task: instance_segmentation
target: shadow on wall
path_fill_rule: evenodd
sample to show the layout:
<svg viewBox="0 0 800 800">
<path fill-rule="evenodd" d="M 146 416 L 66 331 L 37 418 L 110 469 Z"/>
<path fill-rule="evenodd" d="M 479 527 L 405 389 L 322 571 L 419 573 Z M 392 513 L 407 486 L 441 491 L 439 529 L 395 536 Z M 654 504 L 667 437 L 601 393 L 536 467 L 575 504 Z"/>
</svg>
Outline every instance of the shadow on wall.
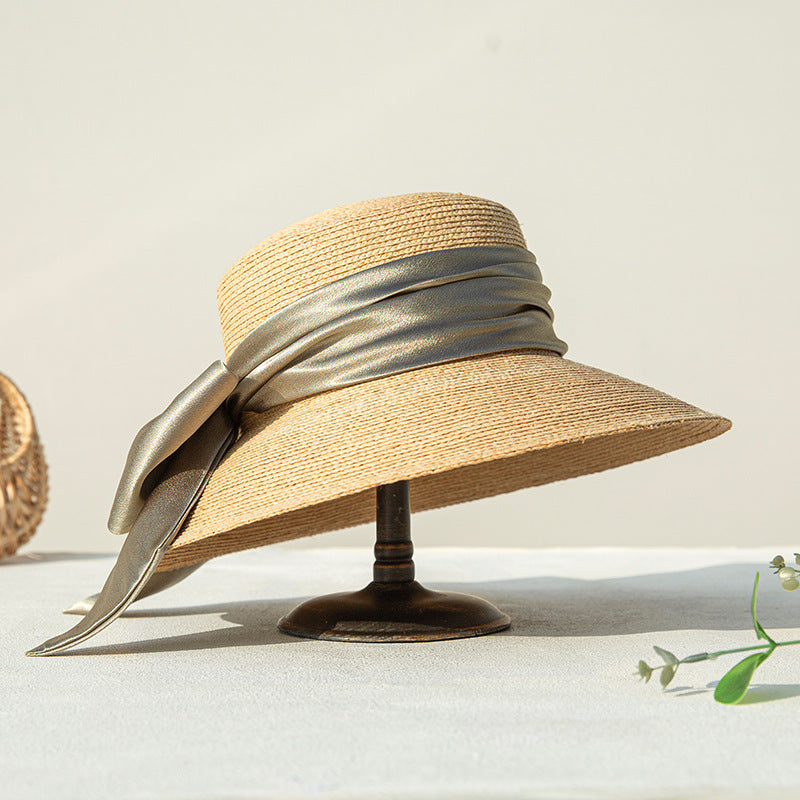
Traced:
<svg viewBox="0 0 800 800">
<path fill-rule="evenodd" d="M 590 580 L 552 577 L 536 577 L 494 582 L 429 584 L 429 588 L 470 593 L 487 598 L 512 617 L 512 627 L 498 636 L 592 637 L 683 630 L 750 630 L 749 598 L 755 572 L 768 573 L 763 565 L 719 565 L 702 569 L 620 578 Z M 275 644 L 309 647 L 313 642 L 284 635 L 277 630 L 277 620 L 305 598 L 282 598 L 206 604 L 192 607 L 131 608 L 123 616 L 128 619 L 209 615 L 230 623 L 230 627 L 124 644 L 82 648 L 62 654 L 67 656 L 184 651 Z M 759 618 L 768 629 L 799 627 L 800 621 L 796 604 L 783 602 L 782 589 L 761 583 L 764 589 L 759 600 Z M 158 599 L 163 602 L 169 595 L 161 595 Z M 425 645 L 403 644 L 406 648 Z"/>
</svg>

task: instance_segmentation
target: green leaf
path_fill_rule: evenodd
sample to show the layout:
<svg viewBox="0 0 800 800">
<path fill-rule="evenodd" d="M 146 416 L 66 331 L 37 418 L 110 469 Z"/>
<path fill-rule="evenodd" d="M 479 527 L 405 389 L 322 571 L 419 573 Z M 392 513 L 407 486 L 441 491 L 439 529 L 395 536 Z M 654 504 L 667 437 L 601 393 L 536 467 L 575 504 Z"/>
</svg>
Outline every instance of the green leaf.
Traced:
<svg viewBox="0 0 800 800">
<path fill-rule="evenodd" d="M 676 665 L 679 663 L 679 659 L 672 653 L 668 651 L 657 646 L 652 647 L 656 653 L 664 660 L 666 664 L 671 665 Z"/>
<path fill-rule="evenodd" d="M 739 702 L 744 696 L 749 686 L 756 669 L 770 656 L 773 651 L 774 647 L 764 652 L 751 654 L 728 671 L 719 682 L 714 693 L 714 698 L 717 702 L 725 704 L 734 704 Z"/>
<path fill-rule="evenodd" d="M 756 573 L 751 602 L 751 615 L 755 631 L 758 639 L 763 639 L 774 645 L 775 641 L 767 634 L 757 619 L 756 607 L 758 583 L 759 584 L 760 573 Z"/>
<path fill-rule="evenodd" d="M 639 676 L 645 680 L 645 682 L 649 682 L 652 675 L 653 669 L 642 660 L 638 661 L 638 672 Z"/>
<path fill-rule="evenodd" d="M 662 668 L 660 676 L 660 683 L 663 688 L 667 687 L 674 677 L 677 668 L 677 664 L 668 664 Z"/>
</svg>

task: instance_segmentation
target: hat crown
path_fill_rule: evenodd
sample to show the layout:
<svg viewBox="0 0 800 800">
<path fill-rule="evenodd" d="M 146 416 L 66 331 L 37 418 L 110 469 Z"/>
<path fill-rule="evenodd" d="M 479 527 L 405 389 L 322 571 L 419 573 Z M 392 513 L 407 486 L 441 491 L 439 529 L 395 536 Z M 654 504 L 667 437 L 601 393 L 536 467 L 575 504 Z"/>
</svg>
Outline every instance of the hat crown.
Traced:
<svg viewBox="0 0 800 800">
<path fill-rule="evenodd" d="M 365 201 L 324 211 L 277 232 L 252 249 L 229 269 L 220 282 L 217 293 L 223 339 L 227 358 L 248 333 L 281 308 L 322 286 L 362 270 L 398 259 L 430 251 L 469 246 L 526 246 L 518 221 L 512 212 L 496 202 L 466 195 L 436 192 L 402 195 Z"/>
</svg>

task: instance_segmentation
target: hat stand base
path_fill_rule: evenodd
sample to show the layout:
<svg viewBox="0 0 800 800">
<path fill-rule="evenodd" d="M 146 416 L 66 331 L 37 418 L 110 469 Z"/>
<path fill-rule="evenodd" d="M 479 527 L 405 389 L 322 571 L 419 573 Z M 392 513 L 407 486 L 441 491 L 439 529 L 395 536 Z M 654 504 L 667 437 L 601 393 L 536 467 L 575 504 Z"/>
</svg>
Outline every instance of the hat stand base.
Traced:
<svg viewBox="0 0 800 800">
<path fill-rule="evenodd" d="M 479 636 L 504 630 L 510 626 L 510 618 L 486 600 L 471 595 L 428 590 L 414 579 L 413 546 L 410 536 L 409 482 L 403 481 L 377 488 L 377 538 L 375 548 L 374 580 L 360 591 L 326 595 L 303 602 L 278 622 L 281 632 L 299 637 L 338 641 L 379 642 L 418 642 Z"/>
</svg>

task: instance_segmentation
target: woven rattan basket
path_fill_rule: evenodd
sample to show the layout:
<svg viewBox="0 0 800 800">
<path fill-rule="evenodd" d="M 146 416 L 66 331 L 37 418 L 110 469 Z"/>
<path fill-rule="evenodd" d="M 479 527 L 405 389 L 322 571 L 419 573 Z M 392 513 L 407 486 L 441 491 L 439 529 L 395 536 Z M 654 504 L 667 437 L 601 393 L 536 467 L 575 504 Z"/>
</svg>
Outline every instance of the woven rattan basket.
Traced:
<svg viewBox="0 0 800 800">
<path fill-rule="evenodd" d="M 8 377 L 0 373 L 0 557 L 10 555 L 31 538 L 41 520 L 47 501 L 47 469 L 42 447 L 38 437 L 31 411 L 24 397 Z"/>
</svg>

